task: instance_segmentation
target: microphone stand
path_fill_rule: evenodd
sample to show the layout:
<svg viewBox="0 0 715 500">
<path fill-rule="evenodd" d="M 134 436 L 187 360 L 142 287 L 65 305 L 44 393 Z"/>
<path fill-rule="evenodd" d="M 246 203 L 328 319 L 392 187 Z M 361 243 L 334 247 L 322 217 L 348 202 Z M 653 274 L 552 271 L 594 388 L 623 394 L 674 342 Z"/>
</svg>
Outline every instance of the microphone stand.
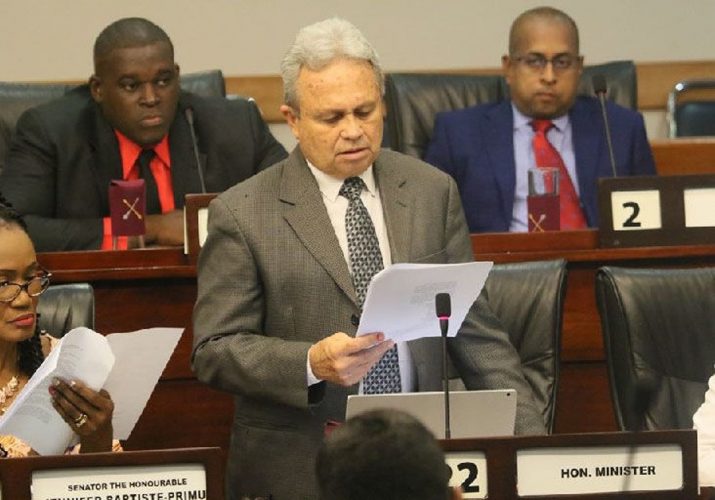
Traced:
<svg viewBox="0 0 715 500">
<path fill-rule="evenodd" d="M 445 420 L 444 424 L 445 432 L 445 439 L 451 439 L 450 418 L 450 410 L 449 387 L 448 371 L 447 342 L 447 335 L 449 323 L 449 316 L 440 316 L 439 319 L 442 341 L 442 361 L 443 381 L 444 403 L 444 416 Z"/>
</svg>

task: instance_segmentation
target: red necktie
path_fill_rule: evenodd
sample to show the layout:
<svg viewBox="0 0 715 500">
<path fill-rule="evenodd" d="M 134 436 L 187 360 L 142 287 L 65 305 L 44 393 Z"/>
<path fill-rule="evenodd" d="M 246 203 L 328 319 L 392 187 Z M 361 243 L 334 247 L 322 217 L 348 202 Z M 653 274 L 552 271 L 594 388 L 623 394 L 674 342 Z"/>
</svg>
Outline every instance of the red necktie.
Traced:
<svg viewBox="0 0 715 500">
<path fill-rule="evenodd" d="M 580 205 L 579 198 L 560 154 L 547 139 L 546 134 L 554 125 L 550 120 L 535 120 L 530 123 L 535 133 L 533 140 L 533 148 L 537 167 L 558 167 L 559 171 L 560 224 L 560 230 L 582 229 L 588 227 Z"/>
</svg>

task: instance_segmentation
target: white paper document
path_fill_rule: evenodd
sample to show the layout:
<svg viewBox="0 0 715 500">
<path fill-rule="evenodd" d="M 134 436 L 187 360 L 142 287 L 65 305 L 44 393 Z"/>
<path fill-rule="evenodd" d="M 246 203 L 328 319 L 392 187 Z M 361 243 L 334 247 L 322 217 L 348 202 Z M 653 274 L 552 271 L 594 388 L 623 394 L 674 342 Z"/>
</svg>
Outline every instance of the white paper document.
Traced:
<svg viewBox="0 0 715 500">
<path fill-rule="evenodd" d="M 451 298 L 451 312 L 448 335 L 455 336 L 469 310 L 481 291 L 493 264 L 492 262 L 472 262 L 456 264 L 411 264 L 405 263 L 395 264 L 383 270 L 373 278 L 367 293 L 357 335 L 375 332 L 384 332 L 386 338 L 398 341 L 407 341 L 421 338 L 441 335 L 435 308 L 435 296 L 439 293 L 448 293 Z"/>
<path fill-rule="evenodd" d="M 68 332 L 59 342 L 28 382 L 5 415 L 0 418 L 0 434 L 16 436 L 27 443 L 40 454 L 60 454 L 78 440 L 71 427 L 64 421 L 53 407 L 49 389 L 55 377 L 83 382 L 94 390 L 105 388 L 110 394 L 114 403 L 113 426 L 115 439 L 126 439 L 132 430 L 181 335 L 183 329 L 167 328 L 156 328 L 128 333 L 111 334 L 106 337 L 87 328 L 81 327 Z"/>
</svg>

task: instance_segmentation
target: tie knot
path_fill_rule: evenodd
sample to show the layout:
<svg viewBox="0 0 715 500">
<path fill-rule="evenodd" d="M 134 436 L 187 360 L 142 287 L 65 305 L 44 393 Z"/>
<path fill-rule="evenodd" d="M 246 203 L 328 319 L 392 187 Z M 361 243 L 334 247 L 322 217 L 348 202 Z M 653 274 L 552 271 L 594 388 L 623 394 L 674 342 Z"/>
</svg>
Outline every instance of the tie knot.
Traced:
<svg viewBox="0 0 715 500">
<path fill-rule="evenodd" d="M 360 196 L 364 188 L 366 187 L 364 182 L 361 178 L 357 177 L 348 177 L 344 182 L 340 189 L 339 194 L 344 197 L 351 201 L 359 199 Z"/>
<path fill-rule="evenodd" d="M 538 133 L 542 133 L 544 134 L 554 126 L 553 122 L 551 120 L 541 119 L 536 119 L 531 121 L 531 126 L 534 131 Z"/>
<path fill-rule="evenodd" d="M 139 165 L 144 166 L 148 166 L 155 155 L 154 149 L 143 149 L 139 155 L 137 161 Z"/>
</svg>

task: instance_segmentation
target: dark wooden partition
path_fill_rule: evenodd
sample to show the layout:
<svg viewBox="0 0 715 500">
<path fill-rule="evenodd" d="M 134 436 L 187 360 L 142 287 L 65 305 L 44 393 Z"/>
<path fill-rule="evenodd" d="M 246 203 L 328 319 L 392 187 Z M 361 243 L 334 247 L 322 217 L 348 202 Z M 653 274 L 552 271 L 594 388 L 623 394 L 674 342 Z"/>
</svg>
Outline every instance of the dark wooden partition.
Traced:
<svg viewBox="0 0 715 500">
<path fill-rule="evenodd" d="M 440 444 L 447 454 L 451 452 L 467 453 L 472 452 L 481 452 L 486 456 L 488 484 L 488 497 L 500 499 L 535 498 L 548 498 L 544 495 L 532 496 L 520 495 L 518 489 L 517 453 L 521 450 L 571 450 L 579 448 L 595 448 L 606 452 L 609 448 L 628 447 L 632 452 L 639 446 L 672 444 L 678 445 L 682 453 L 681 471 L 684 485 L 681 490 L 661 491 L 639 491 L 604 493 L 561 494 L 553 496 L 563 500 L 582 500 L 647 499 L 675 500 L 699 498 L 698 491 L 696 433 L 691 430 L 671 430 L 634 433 L 626 432 L 575 434 L 563 434 L 547 436 L 523 436 L 470 439 L 441 440 Z M 709 498 L 709 493 L 703 492 L 702 498 Z M 568 460 L 564 459 L 564 466 L 568 466 Z"/>
<path fill-rule="evenodd" d="M 232 401 L 229 395 L 208 388 L 195 379 L 190 368 L 191 334 L 191 316 L 196 294 L 195 268 L 181 250 L 172 248 L 108 252 L 76 252 L 40 254 L 41 264 L 54 273 L 54 282 L 90 282 L 95 287 L 97 330 L 103 333 L 128 331 L 155 326 L 182 327 L 186 329 L 126 447 L 133 450 L 203 446 L 218 446 L 227 451 L 232 413 Z M 662 267 L 715 266 L 715 244 L 672 247 L 613 249 L 597 249 L 598 235 L 596 231 L 577 231 L 534 234 L 483 234 L 471 236 L 476 260 L 492 260 L 498 263 L 564 258 L 568 261 L 569 276 L 565 309 L 560 387 L 557 402 L 556 433 L 570 433 L 617 430 L 610 397 L 594 289 L 595 271 L 603 265 Z"/>
</svg>

